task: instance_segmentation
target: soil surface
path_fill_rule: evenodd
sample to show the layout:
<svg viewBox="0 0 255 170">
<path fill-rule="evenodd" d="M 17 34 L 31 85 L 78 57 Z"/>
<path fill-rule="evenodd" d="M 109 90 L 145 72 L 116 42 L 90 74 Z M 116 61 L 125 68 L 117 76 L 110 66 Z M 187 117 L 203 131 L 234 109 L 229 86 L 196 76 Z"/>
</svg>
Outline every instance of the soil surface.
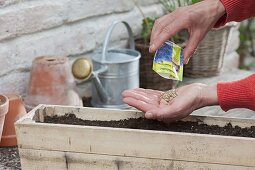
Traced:
<svg viewBox="0 0 255 170">
<path fill-rule="evenodd" d="M 83 120 L 78 118 L 73 114 L 68 114 L 61 116 L 45 117 L 44 123 L 67 124 L 77 125 L 96 126 L 104 127 L 123 128 L 137 129 L 152 130 L 169 131 L 180 132 L 207 134 L 218 135 L 229 136 L 250 137 L 255 138 L 255 125 L 248 128 L 242 128 L 237 126 L 233 127 L 230 123 L 224 127 L 220 127 L 216 125 L 209 125 L 203 124 L 196 122 L 188 122 L 180 121 L 172 123 L 167 124 L 159 121 L 144 119 L 146 118 L 131 119 L 116 121 L 97 121 Z"/>
<path fill-rule="evenodd" d="M 83 97 L 82 99 L 83 103 L 83 107 L 92 107 L 91 103 L 91 99 L 93 98 L 90 97 Z"/>
<path fill-rule="evenodd" d="M 20 158 L 19 157 L 18 148 L 16 147 L 7 147 L 5 148 L 0 148 L 0 169 L 3 170 L 21 170 Z"/>
</svg>

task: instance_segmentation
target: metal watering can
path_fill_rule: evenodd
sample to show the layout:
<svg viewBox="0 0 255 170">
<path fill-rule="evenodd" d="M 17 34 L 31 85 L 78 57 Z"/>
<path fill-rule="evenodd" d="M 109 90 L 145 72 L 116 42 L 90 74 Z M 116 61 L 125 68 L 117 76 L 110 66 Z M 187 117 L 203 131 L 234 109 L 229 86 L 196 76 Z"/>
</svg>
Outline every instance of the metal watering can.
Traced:
<svg viewBox="0 0 255 170">
<path fill-rule="evenodd" d="M 135 49 L 134 37 L 131 29 L 127 22 L 122 21 L 120 22 L 114 22 L 110 27 L 105 38 L 102 52 L 95 54 L 92 58 L 93 65 L 88 58 L 79 58 L 73 63 L 72 70 L 75 78 L 85 81 L 91 78 L 93 83 L 92 90 L 92 99 L 91 103 L 94 107 L 117 108 L 122 109 L 130 107 L 123 103 L 121 93 L 125 90 L 139 87 L 139 61 L 141 54 L 137 51 Z M 129 43 L 130 49 L 108 49 L 109 40 L 113 30 L 115 26 L 120 23 L 124 24 L 128 32 L 129 36 Z"/>
</svg>

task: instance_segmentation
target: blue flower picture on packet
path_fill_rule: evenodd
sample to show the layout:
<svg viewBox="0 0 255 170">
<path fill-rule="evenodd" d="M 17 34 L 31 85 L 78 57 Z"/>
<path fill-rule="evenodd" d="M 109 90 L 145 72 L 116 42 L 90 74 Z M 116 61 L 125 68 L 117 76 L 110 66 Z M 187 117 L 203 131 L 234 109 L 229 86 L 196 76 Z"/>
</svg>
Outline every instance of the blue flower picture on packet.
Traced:
<svg viewBox="0 0 255 170">
<path fill-rule="evenodd" d="M 155 54 L 153 62 L 153 70 L 159 74 L 161 76 L 165 78 L 170 79 L 182 81 L 183 77 L 183 67 L 184 59 L 183 52 L 182 48 L 170 41 L 168 41 L 164 43 L 161 48 L 158 49 Z"/>
</svg>

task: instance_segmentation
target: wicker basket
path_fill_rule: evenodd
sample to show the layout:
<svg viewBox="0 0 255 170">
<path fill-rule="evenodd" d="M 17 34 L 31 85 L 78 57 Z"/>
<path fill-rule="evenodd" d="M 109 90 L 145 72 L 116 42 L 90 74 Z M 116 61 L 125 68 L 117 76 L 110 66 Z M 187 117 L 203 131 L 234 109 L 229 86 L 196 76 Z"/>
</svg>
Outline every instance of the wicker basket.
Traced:
<svg viewBox="0 0 255 170">
<path fill-rule="evenodd" d="M 225 52 L 228 41 L 229 34 L 232 27 L 236 25 L 236 23 L 230 23 L 225 26 L 218 29 L 214 29 L 209 32 L 204 39 L 200 44 L 196 52 L 187 65 L 184 66 L 184 76 L 189 77 L 199 78 L 200 77 L 209 77 L 219 75 L 222 69 Z"/>
<path fill-rule="evenodd" d="M 160 90 L 164 91 L 167 90 L 172 89 L 174 82 L 173 84 L 173 80 L 165 79 L 160 76 L 155 72 L 152 70 L 152 66 L 153 62 L 154 54 L 149 53 L 149 45 L 145 45 L 141 40 L 137 40 L 136 43 L 136 50 L 137 50 L 141 53 L 140 64 L 140 87 L 148 89 Z"/>
</svg>

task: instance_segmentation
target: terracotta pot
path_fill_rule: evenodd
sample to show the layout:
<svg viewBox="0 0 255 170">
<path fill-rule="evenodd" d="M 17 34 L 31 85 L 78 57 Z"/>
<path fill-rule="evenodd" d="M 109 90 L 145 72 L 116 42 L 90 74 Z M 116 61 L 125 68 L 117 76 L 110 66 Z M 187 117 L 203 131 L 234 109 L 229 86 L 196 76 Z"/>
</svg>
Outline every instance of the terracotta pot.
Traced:
<svg viewBox="0 0 255 170">
<path fill-rule="evenodd" d="M 75 84 L 74 79 L 71 73 L 71 69 L 69 65 L 67 57 L 44 56 L 45 57 L 37 57 L 33 62 L 30 74 L 30 78 L 28 87 L 27 92 L 27 96 L 25 100 L 26 105 L 30 107 L 34 107 L 40 104 L 68 105 L 75 106 L 82 106 L 82 102 L 80 98 L 75 89 Z"/>
<path fill-rule="evenodd" d="M 6 113 L 7 115 L 9 105 L 9 101 L 7 97 L 4 95 L 0 95 L 0 141 L 1 143 L 1 138 L 4 124 Z"/>
<path fill-rule="evenodd" d="M 7 114 L 6 114 L 4 127 L 0 144 L 0 146 L 16 146 L 17 144 L 17 142 L 15 130 L 14 123 L 23 116 L 27 113 L 21 97 L 21 96 L 14 94 L 5 94 L 5 96 L 7 96 L 9 100 L 9 109 Z"/>
</svg>

